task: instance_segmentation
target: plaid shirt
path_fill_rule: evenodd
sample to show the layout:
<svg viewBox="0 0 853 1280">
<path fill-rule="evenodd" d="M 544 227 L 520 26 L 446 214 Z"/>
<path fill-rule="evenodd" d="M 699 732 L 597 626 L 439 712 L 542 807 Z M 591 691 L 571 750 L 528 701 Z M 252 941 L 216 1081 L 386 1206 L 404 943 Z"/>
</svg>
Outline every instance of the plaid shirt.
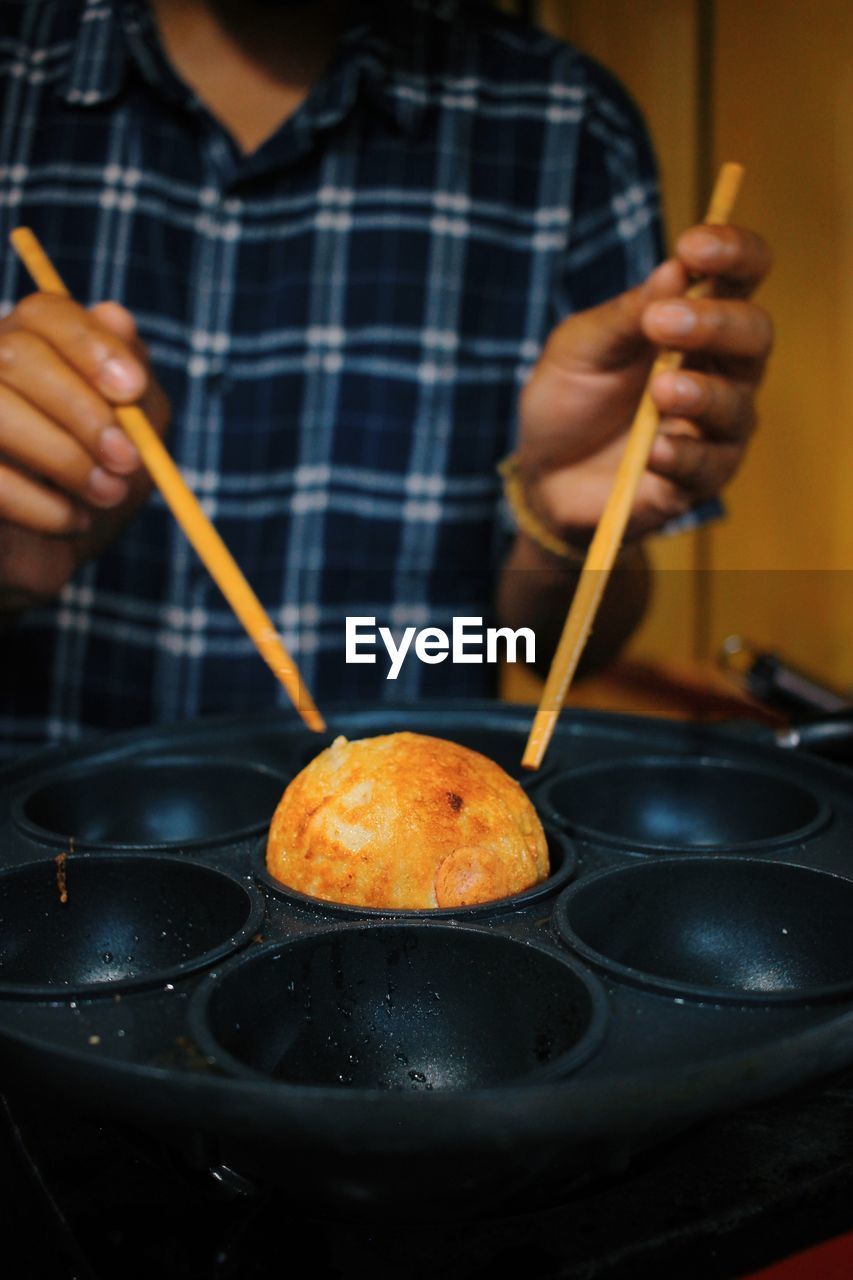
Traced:
<svg viewBox="0 0 853 1280">
<path fill-rule="evenodd" d="M 133 312 L 174 411 L 168 447 L 263 602 L 319 702 L 343 696 L 371 699 L 492 692 L 494 667 L 408 662 L 393 683 L 381 648 L 374 666 L 344 664 L 344 618 L 364 614 L 397 632 L 407 625 L 451 628 L 453 615 L 488 616 L 496 572 L 506 548 L 495 463 L 512 446 L 517 395 L 550 329 L 562 316 L 613 295 L 643 278 L 661 255 L 655 169 L 641 120 L 623 92 L 600 68 L 558 41 L 510 20 L 443 3 L 353 5 L 337 58 L 303 105 L 256 153 L 245 157 L 168 64 L 145 6 L 129 0 L 20 0 L 0 6 L 0 238 L 19 222 L 33 226 L 78 301 L 119 300 Z M 115 728 L 287 701 L 155 493 L 106 554 L 80 571 L 53 605 L 30 612 L 2 637 L 0 736 L 8 749 L 77 737 L 85 727 Z M 0 302 L 7 312 L 31 287 L 10 252 L 0 265 Z"/>
</svg>

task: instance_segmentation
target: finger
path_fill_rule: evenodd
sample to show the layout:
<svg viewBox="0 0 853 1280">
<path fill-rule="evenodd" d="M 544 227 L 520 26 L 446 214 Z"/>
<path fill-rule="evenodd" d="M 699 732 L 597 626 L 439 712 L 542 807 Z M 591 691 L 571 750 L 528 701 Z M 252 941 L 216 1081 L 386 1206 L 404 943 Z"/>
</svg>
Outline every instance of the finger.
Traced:
<svg viewBox="0 0 853 1280">
<path fill-rule="evenodd" d="M 133 349 L 142 362 L 147 366 L 147 355 L 144 347 L 139 338 L 136 323 L 132 313 L 115 301 L 106 301 L 92 305 L 89 309 L 89 314 L 118 337 L 129 347 Z"/>
<path fill-rule="evenodd" d="M 703 224 L 684 232 L 676 243 L 676 254 L 691 275 L 714 277 L 716 294 L 745 297 L 752 293 L 769 272 L 772 264 L 772 255 L 766 242 L 754 232 L 730 225 L 714 226 Z"/>
<path fill-rule="evenodd" d="M 112 507 L 124 500 L 128 492 L 127 482 L 122 478 L 111 474 L 95 463 L 91 455 L 70 434 L 10 388 L 0 384 L 0 451 L 6 459 L 19 464 L 43 479 L 95 506 Z"/>
<path fill-rule="evenodd" d="M 701 429 L 702 433 L 714 440 L 739 442 L 747 440 L 755 428 L 756 416 L 752 388 L 733 380 L 690 370 L 663 372 L 654 378 L 651 389 L 653 398 L 662 416 L 672 418 L 685 418 Z"/>
<path fill-rule="evenodd" d="M 533 508 L 555 534 L 579 545 L 589 538 L 600 520 L 612 491 L 614 475 L 625 446 L 624 435 L 598 454 L 593 462 L 554 471 L 542 477 L 537 486 Z M 692 499 L 676 492 L 675 487 L 656 475 L 651 486 L 647 472 L 640 479 L 634 517 L 642 507 L 645 517 L 644 530 L 656 527 L 673 516 L 683 514 L 688 508 Z"/>
<path fill-rule="evenodd" d="M 766 312 L 753 302 L 712 299 L 683 299 L 651 303 L 643 313 L 642 328 L 651 342 L 677 350 L 715 356 L 728 356 L 759 362 L 765 360 L 771 349 L 773 338 L 772 322 Z"/>
<path fill-rule="evenodd" d="M 118 404 L 131 403 L 143 395 L 148 382 L 148 374 L 144 366 L 125 341 L 114 333 L 89 312 L 69 299 L 38 293 L 24 298 L 16 307 L 12 318 L 25 329 L 42 337 L 88 382 L 108 400 Z"/>
<path fill-rule="evenodd" d="M 56 535 L 67 535 L 86 531 L 91 525 L 91 516 L 71 499 L 25 475 L 15 468 L 0 462 L 0 519 L 32 532 Z"/>
<path fill-rule="evenodd" d="M 564 367 L 567 371 L 599 371 L 625 367 L 644 355 L 651 359 L 648 340 L 642 328 L 642 318 L 649 305 L 658 300 L 677 297 L 685 290 L 687 279 L 683 267 L 672 259 L 659 266 L 643 284 L 605 303 L 570 316 L 554 329 L 543 352 L 543 361 Z"/>
<path fill-rule="evenodd" d="M 665 476 L 647 470 L 642 476 L 638 485 L 633 508 L 626 532 L 626 539 L 631 540 L 655 532 L 672 520 L 684 516 L 694 505 L 696 496 Z"/>
<path fill-rule="evenodd" d="M 150 372 L 150 364 L 146 348 L 139 337 L 134 317 L 126 308 L 112 300 L 92 305 L 89 313 L 101 324 L 122 340 L 146 370 Z M 121 464 L 112 468 L 124 475 L 141 466 L 141 458 L 135 446 L 120 426 L 116 425 L 111 428 L 106 441 L 110 459 L 118 460 Z"/>
<path fill-rule="evenodd" d="M 649 470 L 665 478 L 683 490 L 689 491 L 696 499 L 716 496 L 733 475 L 743 455 L 743 446 L 738 444 L 713 444 L 684 435 L 662 433 L 655 439 L 649 459 Z"/>
<path fill-rule="evenodd" d="M 131 456 L 123 444 L 116 446 L 113 438 L 117 431 L 113 409 L 42 337 L 25 329 L 0 332 L 0 383 L 11 389 L 48 417 L 65 428 L 90 455 L 90 465 L 98 461 L 108 470 L 126 473 L 138 465 L 138 457 Z"/>
<path fill-rule="evenodd" d="M 118 303 L 110 301 L 97 304 L 91 308 L 91 314 L 124 341 L 149 373 L 150 363 L 148 352 L 138 333 L 134 318 L 130 312 Z M 171 414 L 168 400 L 156 379 L 149 377 L 147 386 L 139 405 L 162 437 Z M 128 440 L 128 447 L 133 448 Z"/>
</svg>

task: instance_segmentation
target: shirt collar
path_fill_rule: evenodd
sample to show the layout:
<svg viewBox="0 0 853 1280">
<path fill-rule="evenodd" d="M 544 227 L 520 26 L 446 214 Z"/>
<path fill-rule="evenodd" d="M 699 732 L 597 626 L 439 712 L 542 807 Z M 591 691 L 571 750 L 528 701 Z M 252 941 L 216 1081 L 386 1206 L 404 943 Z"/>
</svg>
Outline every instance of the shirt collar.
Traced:
<svg viewBox="0 0 853 1280">
<path fill-rule="evenodd" d="M 107 0 L 85 0 L 80 16 L 78 29 L 72 42 L 67 72 L 57 83 L 56 90 L 60 97 L 70 105 L 86 107 L 99 105 L 114 98 L 125 82 L 128 54 L 123 32 L 121 16 L 116 5 Z"/>
<path fill-rule="evenodd" d="M 372 106 L 404 133 L 416 135 L 427 104 L 423 86 L 413 83 L 408 75 L 416 43 L 410 32 L 403 32 L 403 23 L 379 20 L 384 0 L 351 0 L 349 15 L 332 66 L 307 99 L 303 109 L 292 119 L 305 142 L 318 130 L 334 126 L 346 117 L 361 91 Z M 191 101 L 194 97 L 164 59 L 146 0 L 84 0 L 77 32 L 73 40 L 66 74 L 57 82 L 57 94 L 74 107 L 94 107 L 115 99 L 124 87 L 132 65 L 155 90 L 174 101 Z"/>
<path fill-rule="evenodd" d="M 347 109 L 351 106 L 358 92 L 362 91 L 372 106 L 403 133 L 416 135 L 427 105 L 423 83 L 413 83 L 412 72 L 417 71 L 419 42 L 412 29 L 413 13 L 401 14 L 399 0 L 391 0 L 386 5 L 380 0 L 354 0 L 351 6 L 351 20 L 341 40 L 341 52 L 348 63 L 350 74 Z"/>
</svg>

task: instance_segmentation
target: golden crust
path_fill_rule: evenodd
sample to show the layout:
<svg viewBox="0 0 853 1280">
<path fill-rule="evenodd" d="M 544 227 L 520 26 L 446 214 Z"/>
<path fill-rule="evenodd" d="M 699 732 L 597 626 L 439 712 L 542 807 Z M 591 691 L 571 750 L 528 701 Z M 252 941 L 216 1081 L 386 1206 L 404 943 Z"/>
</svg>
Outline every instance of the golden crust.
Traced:
<svg viewBox="0 0 853 1280">
<path fill-rule="evenodd" d="M 270 875 L 303 894 L 341 903 L 389 909 L 433 908 L 488 901 L 520 892 L 545 878 L 549 873 L 547 843 L 538 817 L 524 790 L 493 761 L 461 745 L 424 735 L 404 732 L 349 742 L 340 736 L 290 782 L 272 818 L 265 861 Z"/>
</svg>

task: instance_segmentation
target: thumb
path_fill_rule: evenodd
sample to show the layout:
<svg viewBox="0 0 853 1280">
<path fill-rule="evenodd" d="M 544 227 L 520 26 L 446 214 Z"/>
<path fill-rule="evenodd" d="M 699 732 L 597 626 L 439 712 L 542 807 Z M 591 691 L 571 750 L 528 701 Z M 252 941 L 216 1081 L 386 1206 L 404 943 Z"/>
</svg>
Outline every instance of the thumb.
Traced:
<svg viewBox="0 0 853 1280">
<path fill-rule="evenodd" d="M 128 348 L 140 363 L 146 374 L 145 390 L 139 401 L 139 405 L 147 415 L 160 435 L 164 434 L 171 415 L 168 400 L 155 378 L 151 374 L 149 354 L 145 345 L 139 336 L 134 318 L 130 311 L 117 302 L 106 301 L 92 306 L 89 311 L 102 325 L 125 342 Z"/>
<path fill-rule="evenodd" d="M 131 313 L 121 304 L 111 301 L 94 304 L 90 309 L 90 313 L 106 328 L 130 345 L 137 337 L 137 331 L 135 321 Z"/>
<path fill-rule="evenodd" d="M 106 301 L 92 305 L 90 312 L 105 328 L 124 341 L 128 348 L 147 370 L 149 366 L 148 351 L 139 336 L 134 316 L 123 306 L 115 301 Z"/>
<path fill-rule="evenodd" d="M 681 295 L 688 284 L 685 270 L 677 260 L 670 259 L 658 266 L 642 284 L 600 305 L 569 316 L 554 329 L 549 338 L 543 353 L 544 360 L 560 365 L 566 371 L 597 372 L 623 369 L 651 351 L 651 345 L 642 330 L 641 319 L 646 307 L 653 302 Z"/>
</svg>

